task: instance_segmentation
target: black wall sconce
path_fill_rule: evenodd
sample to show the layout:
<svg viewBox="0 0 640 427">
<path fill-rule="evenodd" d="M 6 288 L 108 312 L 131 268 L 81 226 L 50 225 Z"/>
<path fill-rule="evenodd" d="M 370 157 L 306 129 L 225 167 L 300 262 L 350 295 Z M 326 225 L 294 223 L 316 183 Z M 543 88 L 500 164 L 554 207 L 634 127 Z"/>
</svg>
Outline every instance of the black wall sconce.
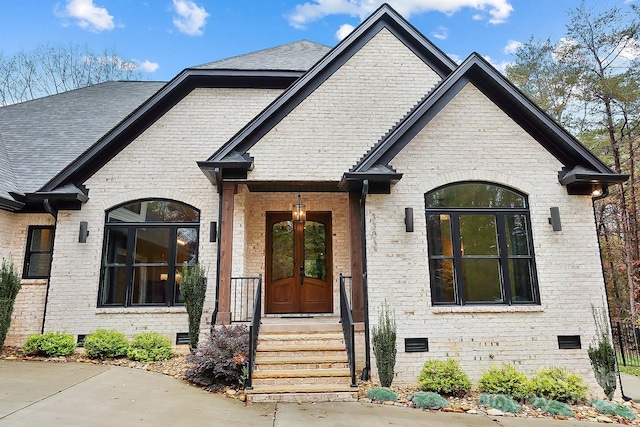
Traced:
<svg viewBox="0 0 640 427">
<path fill-rule="evenodd" d="M 211 222 L 210 223 L 210 242 L 216 242 L 217 240 L 217 222 L 213 221 Z"/>
<path fill-rule="evenodd" d="M 550 218 L 548 218 L 549 222 L 552 226 L 552 230 L 555 231 L 562 231 L 561 220 L 560 221 L 559 208 L 557 207 L 551 207 L 550 210 Z"/>
<path fill-rule="evenodd" d="M 78 242 L 81 243 L 86 243 L 87 236 L 89 235 L 88 226 L 88 222 L 86 221 L 81 221 L 79 227 L 79 238 Z"/>
<path fill-rule="evenodd" d="M 405 209 L 405 222 L 406 232 L 413 232 L 414 230 L 413 212 L 413 208 L 409 207 L 408 207 L 406 208 Z"/>
</svg>

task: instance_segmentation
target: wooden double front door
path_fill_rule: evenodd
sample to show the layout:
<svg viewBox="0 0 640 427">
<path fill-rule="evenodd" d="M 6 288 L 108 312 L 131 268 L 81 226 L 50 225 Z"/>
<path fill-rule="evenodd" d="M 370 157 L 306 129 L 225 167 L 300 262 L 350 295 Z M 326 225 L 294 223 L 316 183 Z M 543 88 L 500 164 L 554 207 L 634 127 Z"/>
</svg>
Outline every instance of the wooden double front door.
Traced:
<svg viewBox="0 0 640 427">
<path fill-rule="evenodd" d="M 332 270 L 331 212 L 307 212 L 307 219 L 305 223 L 293 222 L 291 212 L 266 212 L 266 244 L 265 313 L 328 313 L 333 311 Z"/>
</svg>

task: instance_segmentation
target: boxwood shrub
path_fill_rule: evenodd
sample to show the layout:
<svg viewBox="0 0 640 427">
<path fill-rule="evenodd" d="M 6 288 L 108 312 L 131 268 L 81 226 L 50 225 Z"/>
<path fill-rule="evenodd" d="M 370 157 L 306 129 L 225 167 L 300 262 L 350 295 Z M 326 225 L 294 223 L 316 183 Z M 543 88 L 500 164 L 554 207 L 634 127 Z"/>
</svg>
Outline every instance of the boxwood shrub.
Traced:
<svg viewBox="0 0 640 427">
<path fill-rule="evenodd" d="M 127 350 L 127 357 L 132 360 L 144 362 L 159 361 L 169 359 L 173 354 L 171 340 L 157 332 L 146 332 L 135 335 Z"/>
<path fill-rule="evenodd" d="M 72 354 L 76 347 L 73 334 L 61 332 L 47 332 L 43 334 L 33 334 L 28 337 L 23 347 L 24 354 L 28 355 L 45 356 L 49 357 L 66 356 Z"/>
<path fill-rule="evenodd" d="M 466 373 L 462 370 L 457 362 L 451 359 L 445 361 L 433 359 L 426 361 L 418 378 L 418 382 L 420 390 L 425 391 L 431 391 L 439 394 L 450 395 L 464 395 L 470 390 L 472 385 Z"/>
<path fill-rule="evenodd" d="M 87 357 L 94 359 L 118 358 L 126 355 L 129 344 L 127 339 L 123 333 L 115 330 L 99 329 L 85 336 L 84 347 Z"/>
</svg>

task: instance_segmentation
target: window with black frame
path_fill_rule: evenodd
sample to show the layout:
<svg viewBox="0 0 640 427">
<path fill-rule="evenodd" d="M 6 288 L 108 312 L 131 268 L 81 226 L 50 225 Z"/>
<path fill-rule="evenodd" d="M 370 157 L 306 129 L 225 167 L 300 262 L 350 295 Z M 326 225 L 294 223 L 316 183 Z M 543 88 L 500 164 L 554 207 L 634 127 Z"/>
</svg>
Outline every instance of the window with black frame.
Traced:
<svg viewBox="0 0 640 427">
<path fill-rule="evenodd" d="M 192 265 L 197 262 L 199 227 L 199 210 L 177 201 L 153 199 L 133 202 L 108 211 L 106 217 L 101 283 L 98 302 L 99 306 L 154 306 L 163 305 L 167 306 L 183 304 L 184 300 L 180 293 L 179 288 L 184 264 Z"/>
<path fill-rule="evenodd" d="M 22 278 L 27 279 L 45 279 L 49 277 L 51 265 L 53 246 L 54 226 L 30 226 L 28 230 L 27 245 Z"/>
<path fill-rule="evenodd" d="M 425 194 L 425 201 L 432 299 L 433 305 L 498 304 L 539 304 L 531 231 L 531 225 L 527 197 L 516 191 L 503 186 L 484 182 L 463 182 L 444 186 Z"/>
</svg>

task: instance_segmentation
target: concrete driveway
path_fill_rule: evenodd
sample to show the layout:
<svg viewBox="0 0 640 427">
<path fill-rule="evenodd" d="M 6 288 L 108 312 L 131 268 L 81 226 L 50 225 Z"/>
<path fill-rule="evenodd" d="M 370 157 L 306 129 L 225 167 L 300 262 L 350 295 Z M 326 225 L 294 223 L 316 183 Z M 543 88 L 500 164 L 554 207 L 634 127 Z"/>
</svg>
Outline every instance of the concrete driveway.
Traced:
<svg viewBox="0 0 640 427">
<path fill-rule="evenodd" d="M 179 425 L 218 426 L 222 424 L 245 425 L 255 427 L 323 426 L 344 427 L 365 426 L 369 427 L 426 425 L 435 427 L 456 426 L 553 427 L 593 426 L 594 423 L 498 417 L 423 411 L 414 409 L 361 403 L 275 404 L 257 404 L 247 407 L 240 401 L 205 392 L 182 381 L 142 370 L 81 363 L 52 363 L 28 361 L 0 361 L 0 427 L 39 426 L 91 427 L 114 426 L 170 426 Z"/>
</svg>

